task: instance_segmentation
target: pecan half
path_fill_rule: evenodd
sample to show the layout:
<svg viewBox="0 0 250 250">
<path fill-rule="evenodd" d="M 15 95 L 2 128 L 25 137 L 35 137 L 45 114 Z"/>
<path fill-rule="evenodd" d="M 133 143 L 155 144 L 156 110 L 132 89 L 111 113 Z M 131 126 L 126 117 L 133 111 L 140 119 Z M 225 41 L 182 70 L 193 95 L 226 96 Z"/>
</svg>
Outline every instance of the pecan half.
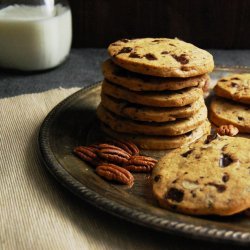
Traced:
<svg viewBox="0 0 250 250">
<path fill-rule="evenodd" d="M 123 167 L 129 171 L 134 172 L 151 172 L 157 162 L 157 160 L 153 158 L 145 156 L 132 156 L 129 160 L 127 164 Z"/>
<path fill-rule="evenodd" d="M 98 156 L 103 159 L 111 163 L 122 165 L 127 163 L 131 156 L 131 155 L 122 149 L 116 146 L 108 144 L 99 144 L 99 149 L 97 152 Z"/>
<path fill-rule="evenodd" d="M 107 180 L 111 181 L 115 181 L 119 183 L 130 185 L 133 184 L 134 180 L 134 178 L 132 174 L 130 172 L 123 168 L 113 164 L 101 164 L 103 165 L 99 165 L 96 169 L 96 173 L 100 176 Z"/>
<path fill-rule="evenodd" d="M 79 146 L 75 148 L 74 148 L 73 152 L 80 158 L 85 161 L 89 163 L 94 166 L 96 166 L 104 162 L 98 157 L 97 152 L 98 149 L 93 146 Z"/>
<path fill-rule="evenodd" d="M 139 155 L 139 151 L 140 152 L 138 148 L 133 142 L 121 140 L 111 140 L 108 142 L 124 150 L 131 155 Z"/>
<path fill-rule="evenodd" d="M 97 144 L 90 144 L 92 145 L 87 146 L 88 148 L 92 150 L 92 151 L 96 153 L 99 149 L 99 145 Z"/>
<path fill-rule="evenodd" d="M 238 128 L 230 124 L 231 125 L 222 125 L 217 129 L 217 133 L 220 135 L 224 135 L 233 136 L 237 135 L 239 131 Z"/>
</svg>

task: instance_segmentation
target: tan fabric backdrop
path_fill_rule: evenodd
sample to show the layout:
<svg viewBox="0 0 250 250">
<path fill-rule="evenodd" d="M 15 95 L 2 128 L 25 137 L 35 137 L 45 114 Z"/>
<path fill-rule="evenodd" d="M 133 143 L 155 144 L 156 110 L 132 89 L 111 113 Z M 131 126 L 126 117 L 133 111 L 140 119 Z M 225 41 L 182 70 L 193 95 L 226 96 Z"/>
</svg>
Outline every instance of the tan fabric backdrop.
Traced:
<svg viewBox="0 0 250 250">
<path fill-rule="evenodd" d="M 191 246 L 188 239 L 180 239 L 173 236 L 152 231 L 121 220 L 97 209 L 76 197 L 60 185 L 55 180 L 47 171 L 39 158 L 37 139 L 39 127 L 49 111 L 59 102 L 70 94 L 78 90 L 78 88 L 71 89 L 57 89 L 42 93 L 24 95 L 0 100 L 0 227 L 0 249 L 26 249 L 54 249 L 144 249 L 187 249 L 186 245 L 193 249 L 210 249 L 212 245 L 202 244 L 198 241 L 193 241 Z"/>
</svg>

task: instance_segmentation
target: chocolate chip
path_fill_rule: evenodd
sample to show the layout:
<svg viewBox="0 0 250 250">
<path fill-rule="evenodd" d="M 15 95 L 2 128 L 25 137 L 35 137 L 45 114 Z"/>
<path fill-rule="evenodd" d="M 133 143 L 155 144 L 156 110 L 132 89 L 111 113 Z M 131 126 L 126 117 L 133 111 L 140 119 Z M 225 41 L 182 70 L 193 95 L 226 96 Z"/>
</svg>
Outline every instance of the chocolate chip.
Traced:
<svg viewBox="0 0 250 250">
<path fill-rule="evenodd" d="M 244 118 L 239 116 L 238 117 L 239 122 L 240 121 L 244 120 Z"/>
<path fill-rule="evenodd" d="M 120 41 L 125 43 L 129 42 L 129 39 L 121 39 Z"/>
<path fill-rule="evenodd" d="M 160 42 L 162 40 L 156 39 L 151 42 Z"/>
<path fill-rule="evenodd" d="M 226 82 L 228 80 L 224 79 L 220 79 L 222 80 L 219 80 L 219 82 Z"/>
<path fill-rule="evenodd" d="M 145 58 L 149 60 L 157 60 L 157 58 L 154 54 L 150 53 L 148 53 L 144 55 Z"/>
<path fill-rule="evenodd" d="M 233 161 L 231 157 L 227 154 L 222 154 L 222 155 L 219 161 L 219 166 L 222 167 L 226 167 L 230 165 Z"/>
<path fill-rule="evenodd" d="M 196 196 L 195 190 L 192 190 L 191 193 L 193 198 L 197 197 Z"/>
<path fill-rule="evenodd" d="M 169 52 L 167 51 L 162 51 L 161 54 L 169 54 Z"/>
<path fill-rule="evenodd" d="M 174 55 L 176 54 L 171 54 L 172 57 L 177 61 L 184 65 L 185 63 L 186 65 L 189 61 L 189 60 L 186 56 L 185 54 L 181 54 L 180 56 Z"/>
<path fill-rule="evenodd" d="M 124 47 L 117 53 L 119 54 L 126 53 L 130 53 L 133 49 L 130 47 Z"/>
<path fill-rule="evenodd" d="M 174 185 L 178 180 L 179 179 L 176 179 L 173 181 L 172 182 Z"/>
<path fill-rule="evenodd" d="M 221 193 L 225 191 L 226 190 L 226 186 L 221 184 L 218 184 L 210 182 L 206 185 L 214 186 L 217 190 L 220 194 Z"/>
<path fill-rule="evenodd" d="M 241 80 L 237 77 L 233 77 L 235 78 L 231 78 L 231 80 Z"/>
<path fill-rule="evenodd" d="M 227 182 L 229 179 L 229 174 L 228 173 L 224 173 L 223 178 L 222 176 L 222 181 L 225 182 Z"/>
<path fill-rule="evenodd" d="M 185 132 L 185 136 L 189 136 L 194 132 L 190 131 L 186 133 Z"/>
<path fill-rule="evenodd" d="M 216 139 L 218 135 L 216 134 L 218 133 L 213 133 L 209 135 L 208 134 L 207 138 L 204 143 L 207 144 L 208 144 L 212 141 Z"/>
<path fill-rule="evenodd" d="M 233 87 L 237 87 L 239 85 L 237 83 L 231 82 L 231 86 Z"/>
<path fill-rule="evenodd" d="M 171 43 L 168 44 L 171 46 L 172 46 L 176 47 L 177 46 Z"/>
<path fill-rule="evenodd" d="M 154 177 L 154 181 L 157 182 L 161 179 L 161 175 L 158 175 Z"/>
<path fill-rule="evenodd" d="M 129 56 L 131 58 L 141 58 L 141 56 L 135 52 L 131 52 Z"/>
<path fill-rule="evenodd" d="M 191 149 L 186 152 L 182 154 L 181 155 L 181 156 L 186 158 L 188 155 L 192 153 L 193 149 Z"/>
<path fill-rule="evenodd" d="M 176 202 L 180 202 L 182 201 L 184 196 L 184 192 L 183 191 L 176 188 L 170 188 L 167 193 L 166 195 L 166 199 L 168 199 L 172 200 Z"/>
</svg>

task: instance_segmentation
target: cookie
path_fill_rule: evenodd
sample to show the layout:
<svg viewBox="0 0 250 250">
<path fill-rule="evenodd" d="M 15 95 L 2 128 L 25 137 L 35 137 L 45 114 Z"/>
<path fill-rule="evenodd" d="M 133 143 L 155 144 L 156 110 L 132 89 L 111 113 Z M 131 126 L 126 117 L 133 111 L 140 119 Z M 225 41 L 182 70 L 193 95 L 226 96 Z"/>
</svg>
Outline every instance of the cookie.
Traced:
<svg viewBox="0 0 250 250">
<path fill-rule="evenodd" d="M 149 91 L 145 92 L 137 92 L 129 90 L 114 84 L 106 80 L 104 80 L 102 84 L 102 91 L 103 93 L 114 97 L 120 99 L 125 100 L 130 102 L 149 106 L 162 107 L 179 107 L 184 106 L 190 104 L 194 102 L 204 94 L 201 88 L 193 87 L 187 88 L 183 90 L 173 91 L 163 91 L 159 92 L 153 91 L 154 92 Z"/>
<path fill-rule="evenodd" d="M 108 59 L 103 63 L 102 68 L 103 74 L 106 79 L 123 87 L 129 89 L 133 91 L 154 91 L 173 90 L 177 90 L 189 87 L 195 87 L 193 86 L 203 87 L 210 80 L 208 75 L 206 74 L 198 76 L 187 78 L 170 78 L 156 77 L 145 75 L 140 74 L 129 71 L 118 66 L 110 59 Z"/>
<path fill-rule="evenodd" d="M 204 103 L 203 97 L 201 97 L 195 102 L 182 107 L 163 108 L 159 107 L 152 107 L 135 104 L 130 103 L 126 101 L 115 98 L 102 93 L 101 98 L 101 104 L 108 110 L 118 115 L 135 120 L 153 122 L 161 122 L 174 121 L 178 118 L 185 118 L 190 117 L 197 113 Z"/>
<path fill-rule="evenodd" d="M 108 47 L 108 51 L 113 61 L 118 65 L 130 71 L 142 74 L 163 77 L 176 77 L 185 78 L 204 74 L 212 71 L 214 67 L 214 63 L 212 55 L 206 51 L 196 47 L 193 45 L 177 39 L 157 38 L 143 38 L 141 39 L 125 39 L 119 40 L 113 43 Z"/>
<path fill-rule="evenodd" d="M 185 134 L 176 136 L 159 136 L 136 134 L 135 135 L 124 133 L 119 133 L 114 131 L 106 125 L 102 124 L 101 128 L 107 135 L 115 139 L 122 139 L 134 142 L 134 143 L 142 149 L 149 150 L 161 150 L 172 149 L 180 147 L 191 143 L 195 141 L 201 137 L 205 134 L 208 134 L 210 131 L 210 122 L 206 121 L 203 123 L 195 129 Z"/>
<path fill-rule="evenodd" d="M 175 150 L 161 158 L 153 171 L 152 177 L 153 187 L 153 192 L 162 207 L 187 214 L 200 215 L 219 215 L 224 216 L 238 213 L 250 207 L 250 164 L 250 139 L 237 137 L 219 136 L 213 140 L 204 140 L 182 148 Z"/>
<path fill-rule="evenodd" d="M 250 133 L 250 109 L 249 105 L 246 105 L 237 103 L 221 98 L 217 97 L 219 98 L 214 98 L 211 103 L 210 108 L 209 116 L 211 121 L 217 126 L 231 124 L 238 128 L 241 133 Z"/>
<path fill-rule="evenodd" d="M 229 99 L 239 102 L 247 104 L 250 104 L 250 74 L 235 74 L 225 77 L 224 77 L 217 82 L 217 84 L 214 89 L 216 95 Z"/>
<path fill-rule="evenodd" d="M 151 122 L 142 122 L 130 120 L 114 114 L 107 110 L 101 105 L 97 109 L 97 115 L 100 120 L 105 124 L 112 128 L 114 131 L 118 132 L 135 134 L 139 133 L 140 134 L 154 135 L 173 136 L 184 134 L 196 128 L 206 120 L 207 116 L 207 111 L 206 106 L 201 107 L 201 109 L 193 116 L 189 118 L 177 120 L 178 121 L 170 122 L 159 123 Z"/>
</svg>

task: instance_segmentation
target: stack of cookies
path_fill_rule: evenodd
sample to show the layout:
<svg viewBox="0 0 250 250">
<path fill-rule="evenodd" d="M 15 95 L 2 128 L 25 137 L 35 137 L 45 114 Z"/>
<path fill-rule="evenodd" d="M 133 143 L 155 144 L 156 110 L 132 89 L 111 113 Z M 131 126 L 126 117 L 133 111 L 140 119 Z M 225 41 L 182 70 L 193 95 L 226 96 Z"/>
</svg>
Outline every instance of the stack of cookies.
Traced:
<svg viewBox="0 0 250 250">
<path fill-rule="evenodd" d="M 103 67 L 104 80 L 102 85 L 101 102 L 97 110 L 97 114 L 102 123 L 102 129 L 110 136 L 114 138 L 124 139 L 132 141 L 144 149 L 170 149 L 179 147 L 192 142 L 209 132 L 210 126 L 207 120 L 207 109 L 204 102 L 202 88 L 207 85 L 210 77 L 206 74 L 213 70 L 214 64 L 212 56 L 207 52 L 196 47 L 191 44 L 175 39 L 158 38 L 160 39 L 148 38 L 142 39 L 123 39 L 111 44 L 108 49 L 111 58 L 104 62 Z"/>
<path fill-rule="evenodd" d="M 231 124 L 238 128 L 239 132 L 244 133 L 250 133 L 250 79 L 250 74 L 234 74 L 220 79 L 214 89 L 214 93 L 218 96 L 212 100 L 210 110 L 210 118 L 213 123 L 218 126 L 224 125 Z"/>
</svg>

